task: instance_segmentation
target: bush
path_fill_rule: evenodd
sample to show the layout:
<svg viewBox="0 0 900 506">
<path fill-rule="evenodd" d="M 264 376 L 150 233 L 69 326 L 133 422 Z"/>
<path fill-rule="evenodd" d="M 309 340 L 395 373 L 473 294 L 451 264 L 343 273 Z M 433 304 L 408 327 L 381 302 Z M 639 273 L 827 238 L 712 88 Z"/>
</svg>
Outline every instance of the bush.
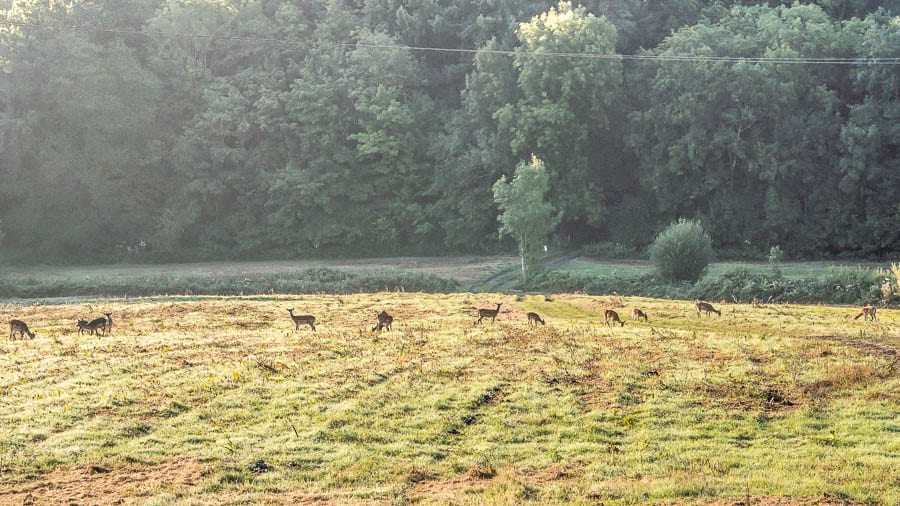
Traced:
<svg viewBox="0 0 900 506">
<path fill-rule="evenodd" d="M 711 240 L 698 221 L 682 219 L 672 224 L 658 236 L 649 249 L 650 257 L 660 276 L 664 279 L 675 282 L 682 281 L 696 282 L 702 275 L 713 258 L 713 252 Z"/>
<path fill-rule="evenodd" d="M 640 253 L 636 247 L 616 242 L 601 242 L 588 244 L 582 247 L 581 251 L 582 255 L 595 258 L 610 259 L 632 259 L 640 257 Z"/>
</svg>

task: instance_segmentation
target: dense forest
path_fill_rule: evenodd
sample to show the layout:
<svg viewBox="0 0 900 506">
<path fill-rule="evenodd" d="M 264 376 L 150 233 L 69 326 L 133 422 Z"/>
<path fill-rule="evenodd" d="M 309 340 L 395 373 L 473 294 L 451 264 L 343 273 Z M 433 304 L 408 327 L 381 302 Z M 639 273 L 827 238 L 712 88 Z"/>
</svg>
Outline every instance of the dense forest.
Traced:
<svg viewBox="0 0 900 506">
<path fill-rule="evenodd" d="M 552 240 L 557 249 L 604 243 L 642 251 L 660 230 L 679 217 L 699 218 L 719 250 L 752 255 L 777 244 L 791 257 L 887 257 L 900 251 L 900 1 L 828 0 L 814 4 L 717 0 L 591 0 L 582 4 L 524 0 L 7 0 L 0 2 L 0 244 L 7 259 L 78 262 L 214 258 L 273 258 L 348 255 L 486 253 L 513 249 L 500 239 L 492 185 L 533 155 L 543 161 L 550 178 L 548 200 L 563 215 Z"/>
</svg>

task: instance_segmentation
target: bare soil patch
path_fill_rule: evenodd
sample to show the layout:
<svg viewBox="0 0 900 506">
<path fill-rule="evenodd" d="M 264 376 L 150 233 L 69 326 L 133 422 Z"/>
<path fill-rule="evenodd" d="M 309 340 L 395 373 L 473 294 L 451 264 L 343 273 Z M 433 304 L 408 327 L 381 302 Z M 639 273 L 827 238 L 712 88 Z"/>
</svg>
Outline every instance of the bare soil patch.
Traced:
<svg viewBox="0 0 900 506">
<path fill-rule="evenodd" d="M 805 336 L 805 338 L 813 340 L 821 340 L 837 342 L 851 346 L 858 349 L 868 355 L 883 357 L 896 357 L 900 356 L 900 351 L 898 348 L 885 344 L 868 341 L 849 337 L 833 335 L 823 335 L 819 336 Z"/>
<path fill-rule="evenodd" d="M 189 458 L 181 457 L 150 466 L 129 466 L 118 468 L 93 465 L 55 470 L 39 478 L 22 483 L 12 484 L 0 482 L 0 505 L 44 505 L 53 504 L 108 505 L 133 503 L 136 498 L 157 496 L 163 493 L 175 493 L 196 486 L 204 470 L 203 465 Z"/>
</svg>

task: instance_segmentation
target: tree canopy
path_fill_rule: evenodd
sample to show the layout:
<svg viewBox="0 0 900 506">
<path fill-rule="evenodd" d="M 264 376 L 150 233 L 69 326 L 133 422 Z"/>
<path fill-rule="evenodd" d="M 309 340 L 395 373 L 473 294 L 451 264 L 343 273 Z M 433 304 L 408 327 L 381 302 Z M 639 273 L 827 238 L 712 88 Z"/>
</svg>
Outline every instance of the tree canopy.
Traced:
<svg viewBox="0 0 900 506">
<path fill-rule="evenodd" d="M 547 1 L 319 0 L 13 0 L 0 3 L 0 214 L 4 256 L 47 261 L 87 261 L 495 252 L 511 247 L 510 239 L 499 238 L 492 184 L 535 156 L 543 162 L 547 178 L 546 197 L 563 215 L 550 240 L 561 248 L 608 241 L 644 249 L 673 219 L 700 219 L 718 251 L 765 255 L 776 244 L 796 258 L 843 255 L 889 257 L 900 249 L 900 1 L 836 0 L 814 4 L 719 0 L 551 2 Z"/>
</svg>

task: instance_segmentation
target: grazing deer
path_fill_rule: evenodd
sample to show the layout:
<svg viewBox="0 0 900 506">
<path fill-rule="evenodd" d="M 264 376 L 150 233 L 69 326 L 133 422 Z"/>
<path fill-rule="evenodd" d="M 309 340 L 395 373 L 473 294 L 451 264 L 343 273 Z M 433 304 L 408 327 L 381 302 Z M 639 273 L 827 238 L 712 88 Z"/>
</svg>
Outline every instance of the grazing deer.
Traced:
<svg viewBox="0 0 900 506">
<path fill-rule="evenodd" d="M 378 322 L 375 327 L 373 327 L 372 331 L 379 331 L 385 328 L 389 331 L 391 330 L 391 325 L 394 318 L 385 311 L 384 309 L 381 313 L 377 314 L 377 318 Z"/>
<path fill-rule="evenodd" d="M 295 330 L 299 330 L 299 326 L 301 323 L 309 325 L 314 332 L 316 330 L 315 323 L 316 318 L 311 315 L 293 315 L 293 308 L 287 310 L 290 314 L 291 318 L 295 324 Z"/>
<path fill-rule="evenodd" d="M 647 315 L 642 310 L 638 308 L 634 308 L 632 312 L 632 320 L 637 320 L 639 321 L 642 317 L 645 322 L 648 321 Z"/>
<path fill-rule="evenodd" d="M 26 323 L 20 320 L 14 319 L 9 321 L 10 331 L 10 340 L 15 340 L 14 336 L 17 331 L 22 340 L 26 334 L 32 339 L 35 338 L 35 333 L 31 332 Z"/>
<path fill-rule="evenodd" d="M 90 330 L 92 335 L 95 333 L 101 336 L 107 325 L 107 321 L 105 317 L 99 317 L 94 319 L 87 323 L 86 329 Z"/>
<path fill-rule="evenodd" d="M 112 329 L 113 321 L 111 317 L 111 313 L 103 313 L 106 317 L 105 332 L 110 335 Z"/>
<path fill-rule="evenodd" d="M 79 334 L 83 334 L 86 330 L 87 331 L 93 335 L 93 331 L 89 328 L 89 322 L 86 320 L 82 319 L 78 319 L 75 325 L 79 328 L 78 329 Z"/>
<path fill-rule="evenodd" d="M 478 313 L 479 317 L 475 324 L 481 323 L 482 319 L 486 317 L 490 318 L 492 323 L 493 323 L 500 310 L 502 303 L 497 303 L 497 309 L 478 309 Z"/>
<path fill-rule="evenodd" d="M 877 309 L 875 306 L 866 306 L 861 308 L 860 307 L 860 311 L 854 318 L 854 320 L 858 319 L 860 316 L 864 316 L 864 320 L 867 320 L 871 318 L 872 321 L 876 321 L 877 317 L 876 313 Z"/>
<path fill-rule="evenodd" d="M 624 327 L 624 321 L 621 320 L 617 312 L 608 308 L 604 313 L 605 320 L 605 324 L 611 326 L 616 323 L 619 323 L 621 327 Z"/>
<path fill-rule="evenodd" d="M 545 322 L 537 313 L 533 312 L 529 312 L 528 314 L 527 312 L 528 324 L 530 325 L 534 325 L 539 322 L 540 324 L 545 325 Z"/>
<path fill-rule="evenodd" d="M 709 303 L 702 301 L 697 300 L 695 304 L 697 309 L 698 319 L 701 315 L 701 312 L 705 311 L 708 318 L 711 312 L 715 312 L 719 316 L 721 316 L 721 311 L 716 309 Z"/>
</svg>

